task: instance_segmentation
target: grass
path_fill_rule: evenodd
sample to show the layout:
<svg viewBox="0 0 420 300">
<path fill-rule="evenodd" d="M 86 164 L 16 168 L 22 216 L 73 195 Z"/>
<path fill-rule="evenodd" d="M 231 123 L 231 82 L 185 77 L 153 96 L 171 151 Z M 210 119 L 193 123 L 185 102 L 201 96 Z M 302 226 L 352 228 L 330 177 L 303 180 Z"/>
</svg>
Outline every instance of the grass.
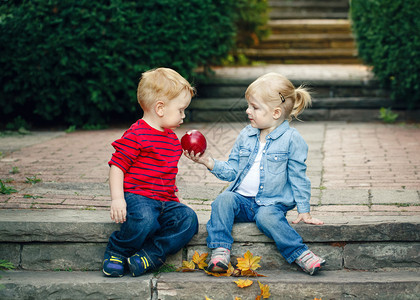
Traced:
<svg viewBox="0 0 420 300">
<path fill-rule="evenodd" d="M 30 177 L 26 177 L 27 181 L 26 179 L 25 183 L 29 183 L 34 184 L 38 183 L 42 181 L 43 180 L 39 178 L 38 179 L 36 175 Z"/>
<path fill-rule="evenodd" d="M 10 262 L 6 260 L 1 259 L 0 262 L 0 270 L 2 270 L 2 271 L 15 269 L 15 266 Z"/>
<path fill-rule="evenodd" d="M 1 179 L 0 180 L 0 194 L 7 194 L 16 193 L 17 191 L 17 190 L 10 186 L 5 185 Z"/>
</svg>

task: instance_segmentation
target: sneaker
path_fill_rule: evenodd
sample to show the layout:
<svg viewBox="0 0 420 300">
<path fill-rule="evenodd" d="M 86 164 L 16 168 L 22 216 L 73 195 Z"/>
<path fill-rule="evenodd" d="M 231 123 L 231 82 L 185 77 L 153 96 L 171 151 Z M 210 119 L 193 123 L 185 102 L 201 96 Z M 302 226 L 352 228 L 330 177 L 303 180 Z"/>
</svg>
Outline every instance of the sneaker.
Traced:
<svg viewBox="0 0 420 300">
<path fill-rule="evenodd" d="M 146 255 L 140 255 L 140 251 L 129 258 L 128 259 L 128 265 L 131 273 L 133 277 L 139 276 L 143 274 L 148 270 L 152 268 L 153 268 L 153 264 L 149 261 Z"/>
<path fill-rule="evenodd" d="M 115 256 L 109 256 L 104 259 L 103 264 L 103 272 L 105 276 L 110 277 L 121 277 L 124 275 L 125 263 L 125 259 L 120 258 Z"/>
<path fill-rule="evenodd" d="M 229 269 L 228 268 L 230 260 L 230 250 L 225 248 L 219 247 L 221 248 L 217 248 L 212 251 L 212 255 L 208 266 L 206 271 L 213 272 L 219 272 L 217 273 L 225 272 Z"/>
<path fill-rule="evenodd" d="M 312 251 L 308 250 L 307 250 L 298 257 L 295 261 L 303 270 L 311 275 L 313 275 L 317 273 L 321 268 L 321 267 L 325 265 L 326 261 L 322 258 L 315 255 Z"/>
</svg>

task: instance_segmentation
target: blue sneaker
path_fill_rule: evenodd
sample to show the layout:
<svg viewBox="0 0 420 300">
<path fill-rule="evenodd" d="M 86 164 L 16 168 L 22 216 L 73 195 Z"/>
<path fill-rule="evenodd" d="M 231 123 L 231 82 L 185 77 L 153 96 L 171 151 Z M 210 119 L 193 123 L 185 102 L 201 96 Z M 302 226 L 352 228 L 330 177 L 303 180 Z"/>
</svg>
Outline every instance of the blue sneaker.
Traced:
<svg viewBox="0 0 420 300">
<path fill-rule="evenodd" d="M 120 258 L 115 256 L 109 256 L 104 259 L 103 264 L 103 272 L 105 276 L 110 277 L 121 277 L 124 275 L 125 265 L 125 259 Z"/>
<path fill-rule="evenodd" d="M 140 255 L 140 252 L 139 252 L 128 258 L 128 265 L 131 273 L 133 277 L 139 276 L 143 274 L 154 267 L 153 262 L 149 261 L 146 255 Z"/>
</svg>

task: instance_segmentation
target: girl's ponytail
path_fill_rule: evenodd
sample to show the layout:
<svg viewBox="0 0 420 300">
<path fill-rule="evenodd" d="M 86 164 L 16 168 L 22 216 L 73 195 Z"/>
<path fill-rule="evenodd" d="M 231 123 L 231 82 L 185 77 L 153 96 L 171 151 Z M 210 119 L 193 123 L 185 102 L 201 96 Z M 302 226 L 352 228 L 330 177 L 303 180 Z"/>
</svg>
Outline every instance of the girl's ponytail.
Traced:
<svg viewBox="0 0 420 300">
<path fill-rule="evenodd" d="M 295 119 L 299 120 L 298 115 L 302 113 L 304 109 L 310 106 L 312 101 L 311 98 L 310 94 L 307 89 L 303 86 L 302 85 L 295 89 L 295 99 L 294 106 L 290 114 L 290 118 L 294 117 Z"/>
</svg>

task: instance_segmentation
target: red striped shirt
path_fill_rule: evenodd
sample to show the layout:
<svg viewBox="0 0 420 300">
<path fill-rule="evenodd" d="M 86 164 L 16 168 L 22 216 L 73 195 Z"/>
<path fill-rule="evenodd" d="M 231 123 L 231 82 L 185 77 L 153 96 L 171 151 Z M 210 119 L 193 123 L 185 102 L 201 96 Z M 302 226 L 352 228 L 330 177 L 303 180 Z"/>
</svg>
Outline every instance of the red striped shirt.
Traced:
<svg viewBox="0 0 420 300">
<path fill-rule="evenodd" d="M 162 132 L 151 127 L 144 120 L 140 119 L 135 123 L 125 132 L 121 138 L 113 142 L 112 145 L 116 150 L 108 164 L 114 165 L 120 168 L 124 173 L 124 191 L 142 195 L 146 197 L 162 201 L 173 201 L 180 202 L 175 194 L 178 190 L 175 184 L 176 177 L 178 170 L 177 165 L 182 153 L 182 149 L 179 139 L 171 129 L 166 129 Z"/>
</svg>

